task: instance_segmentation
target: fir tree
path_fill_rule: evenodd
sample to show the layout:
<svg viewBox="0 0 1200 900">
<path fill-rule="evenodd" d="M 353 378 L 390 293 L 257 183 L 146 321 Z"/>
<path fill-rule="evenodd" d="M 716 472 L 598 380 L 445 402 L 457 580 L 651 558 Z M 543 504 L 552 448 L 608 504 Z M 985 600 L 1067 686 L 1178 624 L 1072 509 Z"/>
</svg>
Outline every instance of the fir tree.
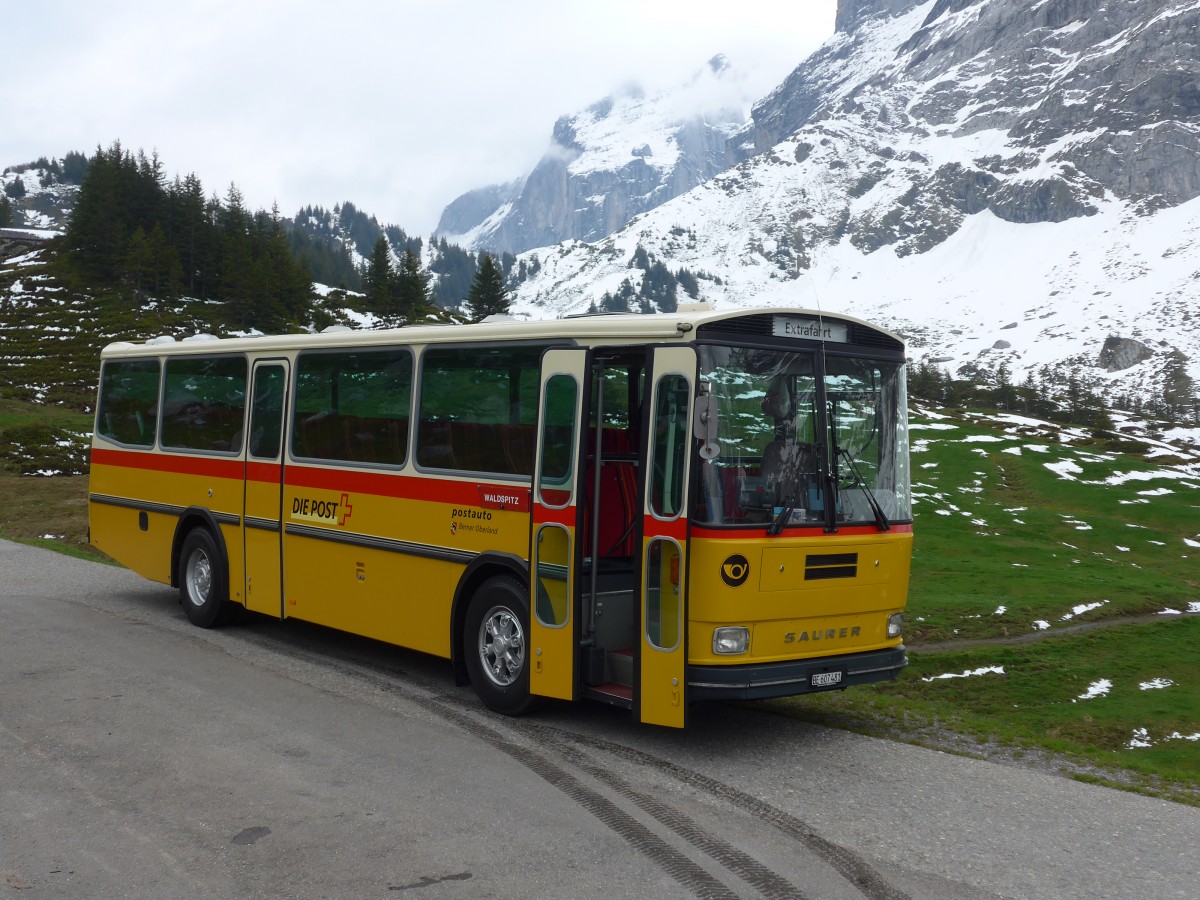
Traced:
<svg viewBox="0 0 1200 900">
<path fill-rule="evenodd" d="M 436 310 L 431 298 L 429 288 L 429 275 L 421 271 L 420 258 L 417 251 L 409 247 L 405 252 L 396 280 L 397 305 L 399 313 L 407 323 L 412 324 L 422 322 Z"/>
<path fill-rule="evenodd" d="M 694 299 L 698 298 L 699 286 L 697 278 L 687 268 L 681 268 L 678 272 L 676 277 L 679 285 L 690 298 Z"/>
<path fill-rule="evenodd" d="M 63 181 L 75 184 L 82 184 L 87 172 L 89 161 L 85 155 L 74 150 L 66 154 L 63 160 L 61 177 Z"/>
<path fill-rule="evenodd" d="M 381 234 L 376 240 L 363 275 L 363 282 L 366 306 L 369 311 L 385 321 L 390 320 L 395 315 L 392 308 L 391 289 L 392 275 L 390 246 L 386 237 Z"/>
<path fill-rule="evenodd" d="M 9 226 L 14 223 L 13 208 L 11 202 L 7 196 L 0 194 L 0 228 Z"/>
<path fill-rule="evenodd" d="M 510 311 L 510 302 L 506 294 L 503 277 L 495 259 L 490 253 L 484 253 L 481 258 L 478 270 L 470 290 L 464 302 L 464 307 L 467 314 L 473 321 L 481 321 L 489 315 L 506 314 Z"/>
<path fill-rule="evenodd" d="M 211 259 L 209 253 L 212 243 L 210 235 L 211 226 L 207 217 L 203 187 L 194 172 L 181 181 L 178 177 L 168 191 L 167 202 L 169 235 L 179 255 L 183 273 L 183 289 L 191 296 L 205 296 L 208 275 L 215 270 L 215 260 Z"/>
<path fill-rule="evenodd" d="M 242 194 L 231 182 L 224 206 L 218 205 L 220 263 L 218 287 L 219 297 L 225 304 L 227 321 L 236 328 L 243 330 L 255 327 L 254 302 L 256 275 L 249 230 L 250 218 L 244 206 Z"/>
<path fill-rule="evenodd" d="M 1163 370 L 1163 388 L 1161 400 L 1162 417 L 1171 422 L 1195 420 L 1200 406 L 1195 393 L 1195 386 L 1187 371 L 1187 358 L 1179 349 L 1174 349 L 1167 354 Z"/>
<path fill-rule="evenodd" d="M 441 306 L 457 306 L 470 290 L 477 273 L 477 264 L 473 256 L 456 245 L 451 245 L 443 238 L 436 242 L 436 252 L 432 255 L 429 265 L 430 271 L 438 276 L 433 289 L 434 300 Z"/>
<path fill-rule="evenodd" d="M 675 277 L 662 261 L 654 261 L 646 270 L 639 294 L 646 302 L 642 306 L 642 312 L 653 312 L 648 306 L 652 303 L 665 313 L 675 312 L 677 308 L 677 283 Z"/>
<path fill-rule="evenodd" d="M 636 295 L 632 282 L 627 278 L 622 281 L 615 294 L 606 292 L 601 298 L 600 310 L 606 312 L 624 313 L 629 311 L 629 305 Z"/>
</svg>

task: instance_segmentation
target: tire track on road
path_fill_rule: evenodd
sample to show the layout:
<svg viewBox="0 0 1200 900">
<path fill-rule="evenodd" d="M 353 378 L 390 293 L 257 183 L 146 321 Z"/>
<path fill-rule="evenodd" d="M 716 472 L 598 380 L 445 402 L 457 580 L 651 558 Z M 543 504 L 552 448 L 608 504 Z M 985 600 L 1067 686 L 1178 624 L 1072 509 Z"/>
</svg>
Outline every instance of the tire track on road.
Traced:
<svg viewBox="0 0 1200 900">
<path fill-rule="evenodd" d="M 242 631 L 238 638 L 365 680 L 456 724 L 507 754 L 573 798 L 698 896 L 738 896 L 618 807 L 539 754 L 505 737 L 483 719 L 494 718 L 538 747 L 548 747 L 573 766 L 636 805 L 670 831 L 765 896 L 803 898 L 803 890 L 740 849 L 702 829 L 681 812 L 631 788 L 617 774 L 589 760 L 580 747 L 596 749 L 633 764 L 646 767 L 739 808 L 797 842 L 831 866 L 869 900 L 909 900 L 908 895 L 894 887 L 856 853 L 827 840 L 800 819 L 723 782 L 638 749 L 602 738 L 567 731 L 524 718 L 504 718 L 448 691 L 439 683 L 390 668 L 364 655 L 320 644 L 321 635 L 269 635 Z"/>
</svg>

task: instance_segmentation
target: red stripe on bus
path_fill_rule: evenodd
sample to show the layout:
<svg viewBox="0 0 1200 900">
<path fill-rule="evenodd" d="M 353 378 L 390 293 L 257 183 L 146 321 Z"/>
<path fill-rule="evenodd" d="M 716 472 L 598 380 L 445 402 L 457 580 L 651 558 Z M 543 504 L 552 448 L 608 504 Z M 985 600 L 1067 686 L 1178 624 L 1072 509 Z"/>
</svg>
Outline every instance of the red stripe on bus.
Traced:
<svg viewBox="0 0 1200 900">
<path fill-rule="evenodd" d="M 688 520 L 682 517 L 669 521 L 664 521 L 648 515 L 644 515 L 643 520 L 644 534 L 648 536 L 665 536 L 673 538 L 682 543 L 688 538 Z"/>
<path fill-rule="evenodd" d="M 277 462 L 265 462 L 247 461 L 246 466 L 246 480 L 251 481 L 277 485 L 281 479 L 281 464 Z"/>
<path fill-rule="evenodd" d="M 243 480 L 244 464 L 241 459 L 221 459 L 193 456 L 180 456 L 140 451 L 129 451 L 92 448 L 92 464 L 105 465 L 136 469 L 239 480 Z"/>
<path fill-rule="evenodd" d="M 799 537 L 826 537 L 850 535 L 865 535 L 878 536 L 882 533 L 876 525 L 854 525 L 852 526 L 839 526 L 835 533 L 825 533 L 824 526 L 808 527 L 788 527 L 780 536 Z M 691 538 L 741 540 L 756 536 L 758 532 L 765 529 L 765 525 L 760 529 L 732 528 L 722 529 L 706 528 L 693 525 L 691 532 Z M 913 524 L 892 524 L 889 533 L 905 534 L 913 531 Z"/>
<path fill-rule="evenodd" d="M 496 504 L 484 501 L 485 492 L 519 497 L 519 502 L 512 507 L 515 511 L 528 511 L 530 488 L 524 485 L 500 482 L 463 481 L 335 468 L 312 467 L 288 464 L 285 478 L 287 485 L 341 492 L 360 493 L 394 498 L 447 503 L 462 506 L 500 508 Z M 244 462 L 239 459 L 217 459 L 146 452 L 93 448 L 92 464 L 192 475 L 271 483 L 279 481 L 279 463 Z"/>
<path fill-rule="evenodd" d="M 550 523 L 562 525 L 572 529 L 576 526 L 576 516 L 577 508 L 574 506 L 558 509 L 538 505 L 536 513 L 536 520 L 540 523 Z"/>
<path fill-rule="evenodd" d="M 359 493 L 403 499 L 448 503 L 463 506 L 484 506 L 484 491 L 520 496 L 521 502 L 513 507 L 518 511 L 529 511 L 529 486 L 468 480 L 463 481 L 397 474 L 377 473 L 355 470 L 288 465 L 286 469 L 285 479 L 289 486 L 344 492 Z"/>
</svg>

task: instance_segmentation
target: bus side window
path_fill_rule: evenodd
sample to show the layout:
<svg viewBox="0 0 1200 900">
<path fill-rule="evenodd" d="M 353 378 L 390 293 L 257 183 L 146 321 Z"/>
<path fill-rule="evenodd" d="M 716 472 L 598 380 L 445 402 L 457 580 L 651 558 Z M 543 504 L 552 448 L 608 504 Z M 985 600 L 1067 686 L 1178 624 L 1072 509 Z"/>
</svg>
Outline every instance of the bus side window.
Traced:
<svg viewBox="0 0 1200 900">
<path fill-rule="evenodd" d="M 243 429 L 248 364 L 244 355 L 214 357 L 186 356 L 169 359 L 165 368 L 162 432 L 162 446 L 173 449 L 228 452 L 240 452 Z"/>
<path fill-rule="evenodd" d="M 300 354 L 297 363 L 297 380 L 291 451 L 294 457 L 385 466 L 402 466 L 407 460 L 412 388 L 413 357 L 408 348 L 389 348 L 382 350 L 308 352 Z"/>
<path fill-rule="evenodd" d="M 507 347 L 488 345 L 477 347 L 432 347 L 423 352 L 420 378 L 416 446 L 418 464 L 429 468 L 531 478 L 538 399 L 540 361 L 544 346 Z"/>
<path fill-rule="evenodd" d="M 97 416 L 96 429 L 100 436 L 118 443 L 147 448 L 153 446 L 156 432 L 160 371 L 160 364 L 156 358 L 105 362 L 102 372 Z"/>
<path fill-rule="evenodd" d="M 682 505 L 686 456 L 689 446 L 689 425 L 687 415 L 690 388 L 686 377 L 675 374 L 668 374 L 658 381 L 654 411 L 651 488 L 651 508 L 656 515 L 668 518 L 678 516 Z"/>
</svg>

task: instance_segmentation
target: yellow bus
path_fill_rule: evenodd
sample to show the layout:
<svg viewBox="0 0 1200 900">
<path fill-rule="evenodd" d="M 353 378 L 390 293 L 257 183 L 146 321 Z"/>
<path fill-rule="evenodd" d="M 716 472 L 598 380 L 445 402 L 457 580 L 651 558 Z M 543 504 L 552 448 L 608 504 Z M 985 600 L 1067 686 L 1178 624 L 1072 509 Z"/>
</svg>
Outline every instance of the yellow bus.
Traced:
<svg viewBox="0 0 1200 900">
<path fill-rule="evenodd" d="M 285 619 L 295 618 L 447 658 L 460 685 L 470 682 L 487 708 L 519 715 L 537 698 L 594 699 L 628 709 L 637 721 L 683 728 L 690 703 L 702 700 L 771 698 L 894 678 L 907 662 L 902 637 L 912 538 L 903 341 L 857 319 L 800 309 L 713 310 L 697 306 L 667 315 L 607 315 L 364 331 L 334 328 L 318 334 L 121 342 L 102 350 L 89 491 L 90 534 L 93 545 L 146 578 L 177 587 L 186 616 L 202 628 L 220 624 L 240 608 Z"/>
</svg>

